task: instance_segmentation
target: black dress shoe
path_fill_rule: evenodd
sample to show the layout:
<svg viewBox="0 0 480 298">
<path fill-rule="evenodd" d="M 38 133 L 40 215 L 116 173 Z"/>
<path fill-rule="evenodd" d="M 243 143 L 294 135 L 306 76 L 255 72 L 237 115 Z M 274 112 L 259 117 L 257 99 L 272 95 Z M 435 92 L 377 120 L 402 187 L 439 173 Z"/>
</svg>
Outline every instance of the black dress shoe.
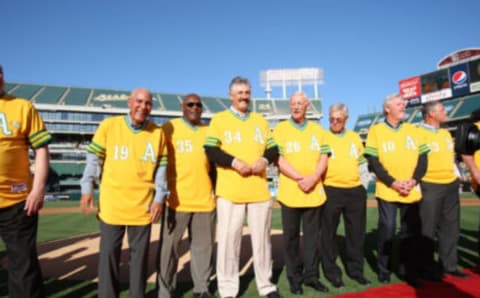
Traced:
<svg viewBox="0 0 480 298">
<path fill-rule="evenodd" d="M 390 281 L 390 275 L 388 274 L 382 274 L 382 273 L 378 275 L 378 281 L 381 283 L 389 283 Z"/>
<path fill-rule="evenodd" d="M 409 285 L 415 288 L 420 288 L 421 286 L 421 284 L 419 280 L 415 277 L 407 277 L 405 280 Z"/>
<path fill-rule="evenodd" d="M 446 273 L 454 277 L 459 278 L 463 278 L 461 279 L 468 278 L 471 276 L 469 274 L 462 272 L 458 270 L 454 270 L 456 271 L 452 271 L 446 272 Z"/>
<path fill-rule="evenodd" d="M 333 287 L 338 289 L 341 288 L 345 287 L 345 285 L 341 279 L 342 278 L 337 278 L 335 279 L 329 280 Z"/>
<path fill-rule="evenodd" d="M 266 297 L 271 298 L 282 298 L 282 297 L 278 291 L 273 291 L 269 293 L 266 296 Z"/>
<path fill-rule="evenodd" d="M 295 295 L 303 295 L 303 289 L 301 285 L 302 284 L 290 283 L 290 292 Z"/>
<path fill-rule="evenodd" d="M 320 292 L 327 292 L 329 291 L 327 287 L 322 284 L 319 280 L 309 280 L 304 282 L 305 285 L 314 289 Z"/>
<path fill-rule="evenodd" d="M 363 285 L 367 285 L 371 284 L 371 282 L 363 276 L 356 276 L 351 278 L 356 281 L 358 284 Z"/>
</svg>

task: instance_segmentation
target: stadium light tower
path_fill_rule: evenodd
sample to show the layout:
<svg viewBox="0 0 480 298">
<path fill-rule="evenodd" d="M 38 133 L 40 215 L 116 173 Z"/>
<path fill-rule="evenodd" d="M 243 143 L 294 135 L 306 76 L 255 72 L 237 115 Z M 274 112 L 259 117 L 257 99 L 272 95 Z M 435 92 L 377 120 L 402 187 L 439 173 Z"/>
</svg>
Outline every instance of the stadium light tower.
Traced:
<svg viewBox="0 0 480 298">
<path fill-rule="evenodd" d="M 318 98 L 318 86 L 323 84 L 323 70 L 319 68 L 298 68 L 296 69 L 274 69 L 264 70 L 260 72 L 260 83 L 263 88 L 265 88 L 266 97 L 271 98 L 272 87 L 282 87 L 282 92 L 283 98 L 287 98 L 287 86 L 298 86 L 298 91 L 302 91 L 303 86 L 313 86 L 314 90 L 314 98 Z"/>
</svg>

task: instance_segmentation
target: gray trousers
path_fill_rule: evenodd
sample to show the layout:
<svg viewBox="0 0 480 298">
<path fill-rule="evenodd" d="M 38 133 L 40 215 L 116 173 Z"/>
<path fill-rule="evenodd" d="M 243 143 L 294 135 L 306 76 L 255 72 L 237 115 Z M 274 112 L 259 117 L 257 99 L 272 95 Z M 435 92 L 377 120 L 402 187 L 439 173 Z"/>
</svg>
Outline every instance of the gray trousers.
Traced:
<svg viewBox="0 0 480 298">
<path fill-rule="evenodd" d="M 98 268 L 99 275 L 98 292 L 98 297 L 119 297 L 120 288 L 119 275 L 119 268 L 122 242 L 125 232 L 127 232 L 129 247 L 129 281 L 130 297 L 144 297 L 145 293 L 147 274 L 147 265 L 151 228 L 150 224 L 142 226 L 133 226 L 113 225 L 107 224 L 100 220 L 100 254 Z"/>
<path fill-rule="evenodd" d="M 433 253 L 435 237 L 438 236 L 438 249 L 440 259 L 444 270 L 449 271 L 453 271 L 457 270 L 457 245 L 460 233 L 460 215 L 459 192 L 459 180 L 453 182 L 448 184 L 439 184 L 423 182 L 421 184 L 423 198 L 420 202 L 420 215 L 422 223 L 422 235 L 427 241 L 426 247 L 427 251 L 424 261 L 431 263 L 426 265 L 428 267 L 432 265 L 433 259 Z"/>
<path fill-rule="evenodd" d="M 177 212 L 173 209 L 167 208 L 166 213 L 162 219 L 161 233 L 160 237 L 158 271 L 157 283 L 158 287 L 158 297 L 165 298 L 173 297 L 173 293 L 176 287 L 176 278 L 178 261 L 181 256 L 179 249 L 180 243 L 185 232 L 188 227 L 191 256 L 191 274 L 194 286 L 194 293 L 208 292 L 209 279 L 213 272 L 213 251 L 215 232 L 215 210 L 208 212 Z"/>
</svg>

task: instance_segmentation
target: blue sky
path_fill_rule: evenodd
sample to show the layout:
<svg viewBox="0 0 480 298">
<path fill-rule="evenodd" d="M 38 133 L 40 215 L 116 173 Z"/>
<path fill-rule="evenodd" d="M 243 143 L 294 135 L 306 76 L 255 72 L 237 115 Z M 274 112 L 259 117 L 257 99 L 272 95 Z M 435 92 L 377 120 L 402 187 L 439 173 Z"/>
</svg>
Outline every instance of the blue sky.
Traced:
<svg viewBox="0 0 480 298">
<path fill-rule="evenodd" d="M 398 90 L 398 80 L 435 70 L 437 62 L 446 55 L 463 48 L 480 47 L 479 19 L 480 4 L 479 0 L 437 1 L 409 1 L 352 0 L 242 1 L 148 1 L 54 0 L 34 1 L 17 0 L 13 1 L 0 1 L 2 16 L 2 44 L 0 48 L 0 63 L 4 65 L 6 81 L 80 87 L 108 88 L 126 90 L 142 86 L 157 92 L 185 94 L 193 91 L 202 95 L 227 97 L 229 80 L 238 74 L 251 79 L 254 97 L 265 97 L 260 84 L 259 71 L 267 69 L 317 67 L 324 69 L 324 82 L 319 88 L 325 112 L 330 104 L 340 101 L 347 103 L 351 114 L 348 126 L 352 127 L 359 114 L 379 111 L 384 97 Z M 273 96 L 280 96 L 282 91 L 274 88 Z"/>
</svg>

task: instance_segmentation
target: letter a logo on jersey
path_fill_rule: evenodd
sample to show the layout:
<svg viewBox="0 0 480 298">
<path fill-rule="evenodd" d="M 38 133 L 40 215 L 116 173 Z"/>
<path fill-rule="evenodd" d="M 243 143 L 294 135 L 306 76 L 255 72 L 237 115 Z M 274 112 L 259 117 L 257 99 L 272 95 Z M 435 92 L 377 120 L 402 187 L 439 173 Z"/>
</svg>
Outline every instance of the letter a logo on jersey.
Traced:
<svg viewBox="0 0 480 298">
<path fill-rule="evenodd" d="M 4 113 L 0 113 L 0 130 L 2 131 L 3 135 L 8 136 L 12 135 L 12 131 L 8 130 L 8 128 L 6 116 Z"/>
<path fill-rule="evenodd" d="M 151 142 L 147 142 L 146 147 L 144 154 L 142 158 L 143 161 L 148 161 L 150 158 L 150 160 L 152 163 L 156 163 L 157 160 L 155 156 L 155 152 L 153 146 Z"/>
<path fill-rule="evenodd" d="M 264 144 L 264 139 L 262 135 L 262 133 L 260 129 L 261 128 L 256 127 L 255 130 L 255 135 L 254 140 L 259 143 L 262 144 Z"/>
<path fill-rule="evenodd" d="M 354 143 L 351 143 L 350 148 L 350 156 L 354 158 L 354 159 L 358 159 L 359 155 L 358 149 L 357 148 Z"/>
<path fill-rule="evenodd" d="M 417 150 L 417 145 L 416 147 L 415 142 L 408 134 L 406 137 L 406 149 L 413 150 Z"/>
</svg>

